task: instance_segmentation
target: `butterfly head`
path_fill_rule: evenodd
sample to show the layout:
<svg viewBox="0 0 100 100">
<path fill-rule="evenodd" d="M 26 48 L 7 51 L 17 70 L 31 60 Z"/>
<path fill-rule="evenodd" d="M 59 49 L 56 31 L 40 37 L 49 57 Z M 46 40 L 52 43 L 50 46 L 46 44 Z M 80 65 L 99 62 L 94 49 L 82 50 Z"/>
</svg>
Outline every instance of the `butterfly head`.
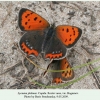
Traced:
<svg viewBox="0 0 100 100">
<path fill-rule="evenodd" d="M 44 33 L 50 35 L 48 34 L 52 34 L 55 28 L 55 24 L 54 23 L 48 27 L 44 30 Z"/>
</svg>

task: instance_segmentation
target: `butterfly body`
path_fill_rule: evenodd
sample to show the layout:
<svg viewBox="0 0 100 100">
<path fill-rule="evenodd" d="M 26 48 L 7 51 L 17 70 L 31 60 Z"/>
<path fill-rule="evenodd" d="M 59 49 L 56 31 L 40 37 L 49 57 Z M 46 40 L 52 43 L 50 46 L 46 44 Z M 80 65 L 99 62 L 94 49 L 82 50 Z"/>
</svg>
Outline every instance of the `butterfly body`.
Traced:
<svg viewBox="0 0 100 100">
<path fill-rule="evenodd" d="M 36 13 L 32 11 L 25 8 L 22 8 L 19 13 L 19 17 L 18 24 L 21 30 L 26 32 L 25 33 L 21 38 L 19 44 L 21 50 L 29 56 L 33 56 L 38 57 L 39 54 L 42 54 L 44 59 L 55 60 L 61 60 L 60 69 L 64 69 L 64 70 L 68 68 L 64 66 L 68 66 L 64 63 L 61 62 L 65 60 L 67 49 L 68 48 L 72 47 L 78 40 L 80 37 L 82 33 L 82 30 L 79 28 L 75 26 L 61 25 L 60 25 L 56 27 L 55 28 L 54 24 L 50 26 L 50 25 L 47 20 L 46 20 Z M 61 79 L 64 79 L 65 81 L 67 77 L 67 73 L 66 71 L 64 72 L 66 75 Z M 64 74 L 57 74 L 58 76 L 62 76 Z M 57 64 L 56 66 L 58 66 Z M 70 73 L 69 71 L 68 73 Z M 71 75 L 73 75 L 72 73 Z M 64 78 L 65 76 L 65 79 Z"/>
<path fill-rule="evenodd" d="M 48 28 L 44 31 L 44 39 L 42 45 L 42 52 L 46 52 L 47 50 L 47 48 L 48 50 L 54 36 L 54 27 L 52 26 Z"/>
</svg>

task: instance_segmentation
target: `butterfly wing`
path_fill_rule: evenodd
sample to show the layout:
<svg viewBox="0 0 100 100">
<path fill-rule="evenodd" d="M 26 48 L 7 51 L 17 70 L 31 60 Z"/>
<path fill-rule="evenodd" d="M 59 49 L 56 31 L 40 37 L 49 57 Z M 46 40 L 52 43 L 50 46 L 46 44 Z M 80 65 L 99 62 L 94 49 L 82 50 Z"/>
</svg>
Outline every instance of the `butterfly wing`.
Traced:
<svg viewBox="0 0 100 100">
<path fill-rule="evenodd" d="M 41 52 L 41 48 L 44 38 L 44 30 L 50 26 L 48 22 L 43 18 L 39 15 L 32 11 L 25 8 L 22 8 L 19 12 L 19 17 L 18 24 L 20 28 L 22 31 L 26 31 L 26 32 L 21 38 L 19 44 L 21 50 L 25 53 L 30 56 L 30 55 L 39 56 L 37 55 Z"/>
<path fill-rule="evenodd" d="M 20 40 L 19 45 L 21 50 L 29 56 L 31 55 L 35 56 L 39 56 L 37 55 L 41 52 L 41 48 L 44 37 L 43 35 L 43 31 L 31 31 L 29 32 L 28 32 L 24 34 L 23 35 Z"/>
<path fill-rule="evenodd" d="M 61 42 L 67 47 L 69 48 L 73 46 L 78 40 L 80 37 L 82 33 L 82 30 L 79 28 L 74 26 L 60 25 L 57 27 L 56 28 L 56 35 Z"/>
<path fill-rule="evenodd" d="M 70 80 L 74 78 L 74 71 L 72 70 L 70 65 L 67 59 L 65 58 L 61 60 L 59 60 L 54 62 L 54 65 L 52 62 L 52 66 L 54 66 L 55 70 L 64 70 L 66 71 L 58 72 L 53 72 L 53 83 L 57 83 L 56 84 L 64 82 L 62 81 L 66 81 Z"/>
<path fill-rule="evenodd" d="M 22 8 L 19 12 L 19 17 L 18 24 L 21 30 L 24 31 L 37 30 L 41 30 L 46 28 L 50 26 L 49 25 L 48 21 L 47 21 L 39 15 L 32 11 L 25 8 Z"/>
<path fill-rule="evenodd" d="M 46 45 L 45 56 L 45 58 L 53 59 L 58 60 L 64 57 L 65 57 L 66 53 L 66 48 L 60 41 L 57 37 L 53 36 L 51 40 L 50 39 L 51 42 L 47 44 L 49 45 Z"/>
</svg>

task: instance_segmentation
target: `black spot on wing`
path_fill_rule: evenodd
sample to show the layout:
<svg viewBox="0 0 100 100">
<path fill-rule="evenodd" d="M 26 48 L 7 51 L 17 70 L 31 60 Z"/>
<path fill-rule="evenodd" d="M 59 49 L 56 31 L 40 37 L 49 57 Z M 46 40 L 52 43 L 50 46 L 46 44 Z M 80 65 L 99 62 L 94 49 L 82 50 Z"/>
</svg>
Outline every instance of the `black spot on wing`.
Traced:
<svg viewBox="0 0 100 100">
<path fill-rule="evenodd" d="M 69 29 L 67 27 L 66 32 L 69 32 Z"/>
<path fill-rule="evenodd" d="M 35 16 L 34 21 L 36 21 L 38 17 L 36 17 Z"/>
</svg>

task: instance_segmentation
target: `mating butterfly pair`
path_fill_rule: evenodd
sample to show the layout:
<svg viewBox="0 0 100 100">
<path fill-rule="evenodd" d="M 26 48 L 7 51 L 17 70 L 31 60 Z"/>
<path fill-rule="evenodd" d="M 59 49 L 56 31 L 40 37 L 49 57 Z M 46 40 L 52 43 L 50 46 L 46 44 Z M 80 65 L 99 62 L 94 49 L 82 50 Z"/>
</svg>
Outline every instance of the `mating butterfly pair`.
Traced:
<svg viewBox="0 0 100 100">
<path fill-rule="evenodd" d="M 74 74 L 66 58 L 65 59 L 66 53 L 66 48 L 70 48 L 71 47 L 77 42 L 80 37 L 82 33 L 82 30 L 79 28 L 74 26 L 60 25 L 55 28 L 54 24 L 50 26 L 50 24 L 43 18 L 39 15 L 32 11 L 24 8 L 22 8 L 19 13 L 19 18 L 18 23 L 21 30 L 26 32 L 21 38 L 19 43 L 21 50 L 29 56 L 34 56 L 36 57 L 41 53 L 44 59 L 57 60 L 58 60 L 55 65 L 55 68 L 56 66 L 58 70 L 66 70 L 66 71 L 54 73 L 54 78 L 53 82 L 60 83 L 61 83 L 63 79 L 65 81 L 69 79 L 72 79 Z"/>
</svg>

